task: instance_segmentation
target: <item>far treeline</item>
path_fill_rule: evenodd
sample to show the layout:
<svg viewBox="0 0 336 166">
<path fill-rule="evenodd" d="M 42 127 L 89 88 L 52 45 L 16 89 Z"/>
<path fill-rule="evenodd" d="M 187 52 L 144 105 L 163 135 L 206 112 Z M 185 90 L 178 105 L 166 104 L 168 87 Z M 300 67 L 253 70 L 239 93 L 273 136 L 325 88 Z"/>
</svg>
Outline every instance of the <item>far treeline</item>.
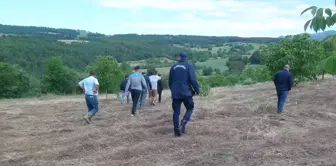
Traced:
<svg viewBox="0 0 336 166">
<path fill-rule="evenodd" d="M 315 80 L 319 74 L 326 73 L 335 74 L 321 63 L 333 49 L 328 41 L 321 41 L 311 40 L 308 34 L 289 36 L 281 40 L 277 38 L 253 38 L 186 36 L 154 35 L 121 35 L 107 36 L 100 34 L 74 30 L 33 27 L 23 27 L 0 25 L 0 73 L 1 83 L 0 98 L 14 98 L 36 96 L 49 93 L 62 95 L 81 93 L 80 89 L 77 84 L 81 79 L 87 76 L 89 71 L 96 70 L 101 87 L 101 93 L 119 93 L 119 83 L 124 77 L 132 72 L 132 66 L 127 62 L 144 60 L 152 62 L 140 67 L 155 72 L 158 67 L 169 67 L 173 62 L 162 62 L 153 60 L 159 58 L 165 58 L 174 61 L 181 50 L 189 53 L 188 59 L 194 63 L 211 59 L 219 58 L 220 52 L 216 53 L 211 52 L 211 48 L 221 46 L 228 43 L 259 43 L 263 45 L 250 56 L 246 57 L 239 50 L 250 50 L 249 45 L 241 48 L 231 47 L 226 65 L 229 69 L 227 73 L 216 70 L 214 74 L 201 77 L 202 73 L 198 73 L 202 94 L 206 95 L 211 87 L 224 86 L 230 86 L 238 84 L 251 84 L 257 82 L 270 81 L 273 74 L 287 64 L 291 65 L 293 74 L 297 83 L 304 81 Z M 208 47 L 208 51 L 196 51 L 196 47 Z M 65 39 L 71 44 L 61 41 Z M 167 75 L 162 78 L 166 81 Z M 195 63 L 195 69 L 199 68 Z"/>
</svg>

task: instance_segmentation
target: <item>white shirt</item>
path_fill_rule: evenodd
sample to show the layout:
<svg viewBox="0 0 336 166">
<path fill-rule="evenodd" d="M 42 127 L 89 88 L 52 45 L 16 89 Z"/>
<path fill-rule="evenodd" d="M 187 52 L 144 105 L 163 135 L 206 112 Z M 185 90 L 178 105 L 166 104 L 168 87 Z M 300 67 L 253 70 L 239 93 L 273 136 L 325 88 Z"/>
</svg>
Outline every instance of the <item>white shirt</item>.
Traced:
<svg viewBox="0 0 336 166">
<path fill-rule="evenodd" d="M 79 85 L 84 87 L 85 93 L 87 95 L 98 95 L 98 92 L 95 94 L 92 92 L 96 90 L 96 85 L 99 85 L 99 83 L 97 79 L 95 77 L 91 76 L 89 77 L 88 77 L 84 79 L 78 83 Z"/>
<path fill-rule="evenodd" d="M 157 90 L 157 83 L 160 78 L 158 75 L 153 75 L 149 77 L 152 87 L 153 90 Z"/>
</svg>

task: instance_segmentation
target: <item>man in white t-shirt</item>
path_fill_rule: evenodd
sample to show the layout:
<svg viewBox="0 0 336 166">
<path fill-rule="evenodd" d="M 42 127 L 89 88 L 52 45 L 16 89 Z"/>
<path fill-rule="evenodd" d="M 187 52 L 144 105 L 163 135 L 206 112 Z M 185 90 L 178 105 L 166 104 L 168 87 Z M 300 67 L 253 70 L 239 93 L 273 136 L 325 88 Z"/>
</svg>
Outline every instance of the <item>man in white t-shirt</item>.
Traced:
<svg viewBox="0 0 336 166">
<path fill-rule="evenodd" d="M 96 73 L 92 71 L 91 73 L 90 71 L 90 76 L 84 79 L 78 83 L 81 88 L 82 88 L 85 95 L 85 98 L 88 109 L 88 111 L 87 115 L 84 116 L 84 120 L 88 123 L 90 124 L 91 123 L 91 119 L 98 111 L 98 97 L 99 83 L 96 77 Z"/>
<path fill-rule="evenodd" d="M 157 91 L 158 87 L 157 88 L 157 83 L 160 78 L 158 75 L 151 73 L 150 74 L 149 79 L 151 83 L 152 87 L 152 90 L 150 92 L 150 104 L 154 106 L 156 102 Z"/>
</svg>

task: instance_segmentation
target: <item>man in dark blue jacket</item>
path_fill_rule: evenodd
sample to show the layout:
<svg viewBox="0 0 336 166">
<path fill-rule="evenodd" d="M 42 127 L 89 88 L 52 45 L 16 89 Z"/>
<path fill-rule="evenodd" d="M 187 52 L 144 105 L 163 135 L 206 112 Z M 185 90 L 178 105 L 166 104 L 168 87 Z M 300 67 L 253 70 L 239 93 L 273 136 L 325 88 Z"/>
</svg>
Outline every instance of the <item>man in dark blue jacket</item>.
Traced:
<svg viewBox="0 0 336 166">
<path fill-rule="evenodd" d="M 128 76 L 126 74 L 124 81 L 123 79 L 120 85 L 120 89 L 121 93 L 120 100 L 121 104 L 124 104 L 124 98 L 126 95 L 127 99 L 127 103 L 128 105 L 130 101 L 129 97 L 129 93 L 127 93 L 125 92 L 126 86 L 128 80 Z"/>
<path fill-rule="evenodd" d="M 194 106 L 193 97 L 195 94 L 199 94 L 199 85 L 196 76 L 194 66 L 190 63 L 186 61 L 187 55 L 185 52 L 181 52 L 178 58 L 178 62 L 171 67 L 169 75 L 169 87 L 171 91 L 172 99 L 173 100 L 172 105 L 174 111 L 173 118 L 174 128 L 174 132 L 175 136 L 180 136 L 185 133 L 185 129 L 186 125 L 190 118 L 193 112 Z M 181 122 L 180 126 L 179 121 L 180 110 L 182 101 L 187 110 Z"/>
<path fill-rule="evenodd" d="M 279 114 L 282 113 L 288 94 L 288 92 L 292 89 L 293 83 L 293 79 L 292 75 L 289 71 L 290 67 L 289 65 L 285 65 L 284 69 L 276 73 L 273 79 L 276 89 L 277 93 L 278 101 L 277 107 L 278 105 L 278 112 Z"/>
</svg>

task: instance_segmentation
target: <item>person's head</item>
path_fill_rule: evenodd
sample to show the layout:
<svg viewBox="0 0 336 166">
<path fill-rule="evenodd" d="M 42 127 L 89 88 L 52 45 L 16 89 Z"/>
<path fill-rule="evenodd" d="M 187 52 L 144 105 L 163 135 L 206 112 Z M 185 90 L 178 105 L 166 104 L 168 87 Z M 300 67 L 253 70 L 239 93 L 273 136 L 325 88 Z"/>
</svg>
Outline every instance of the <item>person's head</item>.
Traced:
<svg viewBox="0 0 336 166">
<path fill-rule="evenodd" d="M 163 75 L 159 74 L 157 75 L 160 77 Z"/>
<path fill-rule="evenodd" d="M 180 52 L 180 53 L 178 57 L 178 61 L 182 61 L 186 59 L 187 57 L 187 53 L 185 52 Z"/>
<path fill-rule="evenodd" d="M 139 71 L 140 70 L 140 66 L 138 65 L 134 67 L 134 71 Z"/>
<path fill-rule="evenodd" d="M 146 72 L 142 72 L 142 75 L 146 75 Z"/>
<path fill-rule="evenodd" d="M 94 71 L 92 71 L 88 74 L 90 74 L 90 76 L 96 77 L 96 72 Z"/>
<path fill-rule="evenodd" d="M 288 64 L 284 66 L 284 70 L 290 71 L 288 70 L 290 70 L 290 66 Z"/>
<path fill-rule="evenodd" d="M 125 75 L 125 79 L 128 79 L 128 75 Z"/>
</svg>

